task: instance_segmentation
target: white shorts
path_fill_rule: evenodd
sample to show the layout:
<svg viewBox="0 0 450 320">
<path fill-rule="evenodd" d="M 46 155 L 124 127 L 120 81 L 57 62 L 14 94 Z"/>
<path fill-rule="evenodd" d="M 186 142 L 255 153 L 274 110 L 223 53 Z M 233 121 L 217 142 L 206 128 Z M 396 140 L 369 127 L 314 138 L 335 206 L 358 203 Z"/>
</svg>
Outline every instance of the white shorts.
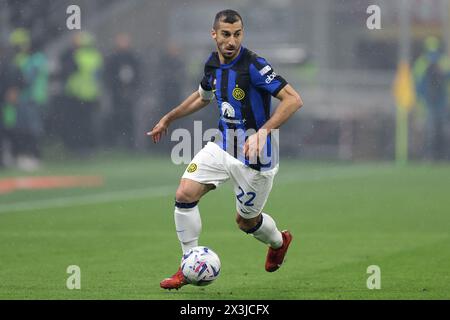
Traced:
<svg viewBox="0 0 450 320">
<path fill-rule="evenodd" d="M 208 142 L 206 146 L 193 158 L 183 175 L 182 178 L 190 179 L 203 184 L 212 184 L 217 187 L 231 178 L 234 185 L 234 191 L 236 198 L 236 207 L 237 211 L 243 218 L 248 219 L 256 217 L 261 213 L 270 193 L 273 183 L 274 177 L 278 171 L 278 165 L 273 169 L 266 171 L 258 171 L 250 168 L 226 152 L 213 142 Z"/>
</svg>

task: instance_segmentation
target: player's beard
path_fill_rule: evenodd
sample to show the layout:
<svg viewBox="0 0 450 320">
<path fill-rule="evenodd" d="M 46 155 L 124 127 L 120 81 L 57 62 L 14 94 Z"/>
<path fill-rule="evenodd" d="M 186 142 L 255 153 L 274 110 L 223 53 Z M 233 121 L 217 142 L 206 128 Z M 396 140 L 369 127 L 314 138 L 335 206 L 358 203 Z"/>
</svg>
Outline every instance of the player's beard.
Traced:
<svg viewBox="0 0 450 320">
<path fill-rule="evenodd" d="M 233 60 L 238 54 L 240 50 L 240 46 L 234 47 L 230 50 L 230 48 L 225 47 L 225 46 L 221 48 L 222 47 L 218 46 L 219 49 L 221 54 L 227 63 Z"/>
</svg>

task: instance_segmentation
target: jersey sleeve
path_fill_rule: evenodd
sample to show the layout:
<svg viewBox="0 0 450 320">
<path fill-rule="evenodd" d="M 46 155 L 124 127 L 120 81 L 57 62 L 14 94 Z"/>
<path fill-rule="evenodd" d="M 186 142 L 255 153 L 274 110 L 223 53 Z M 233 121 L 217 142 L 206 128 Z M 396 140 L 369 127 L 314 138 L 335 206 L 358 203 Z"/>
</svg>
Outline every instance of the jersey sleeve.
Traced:
<svg viewBox="0 0 450 320">
<path fill-rule="evenodd" d="M 209 79 L 210 77 L 206 74 L 205 74 L 202 79 L 200 83 L 200 87 L 205 91 L 212 91 L 212 88 Z"/>
<path fill-rule="evenodd" d="M 203 100 L 212 100 L 214 97 L 214 93 L 210 83 L 210 76 L 209 76 L 206 74 L 205 74 L 202 79 L 199 86 L 198 91 L 200 95 Z"/>
<path fill-rule="evenodd" d="M 273 96 L 275 96 L 287 85 L 287 81 L 283 77 L 279 75 L 274 71 L 272 67 L 265 59 L 258 57 L 250 65 L 250 69 L 249 69 L 251 81 L 254 86 L 260 89 L 264 90 L 268 92 Z"/>
<path fill-rule="evenodd" d="M 210 68 L 208 67 L 208 63 L 211 59 L 212 55 L 211 55 L 205 64 L 203 77 L 199 85 L 199 87 L 198 91 L 203 100 L 211 100 L 214 98 L 214 94 L 211 81 L 212 81 L 212 78 Z"/>
</svg>

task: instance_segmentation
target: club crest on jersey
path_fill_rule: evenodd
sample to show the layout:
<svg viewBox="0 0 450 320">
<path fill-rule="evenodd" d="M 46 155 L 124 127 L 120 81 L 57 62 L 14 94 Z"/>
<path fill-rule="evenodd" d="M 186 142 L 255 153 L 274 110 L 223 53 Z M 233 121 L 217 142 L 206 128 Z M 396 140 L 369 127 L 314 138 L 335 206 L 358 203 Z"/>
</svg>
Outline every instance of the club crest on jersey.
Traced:
<svg viewBox="0 0 450 320">
<path fill-rule="evenodd" d="M 236 87 L 233 91 L 232 94 L 234 98 L 235 99 L 239 101 L 243 99 L 244 99 L 245 95 L 245 92 L 240 88 Z"/>
<path fill-rule="evenodd" d="M 197 165 L 194 163 L 192 163 L 188 166 L 187 171 L 188 173 L 192 173 L 196 171 L 197 169 Z"/>
<path fill-rule="evenodd" d="M 227 102 L 222 102 L 221 106 L 222 116 L 225 118 L 234 118 L 235 116 L 235 111 L 231 104 Z"/>
</svg>

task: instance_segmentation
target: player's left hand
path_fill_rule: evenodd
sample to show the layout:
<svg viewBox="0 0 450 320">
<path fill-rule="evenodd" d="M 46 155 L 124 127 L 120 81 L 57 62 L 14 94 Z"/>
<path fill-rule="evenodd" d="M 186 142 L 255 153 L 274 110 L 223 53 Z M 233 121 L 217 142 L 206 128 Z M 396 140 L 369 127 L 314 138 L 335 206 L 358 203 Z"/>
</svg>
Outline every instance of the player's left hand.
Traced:
<svg viewBox="0 0 450 320">
<path fill-rule="evenodd" d="M 261 155 L 267 139 L 268 131 L 264 129 L 259 129 L 258 132 L 250 136 L 247 140 L 244 145 L 244 152 L 245 158 L 249 159 L 251 163 L 256 163 L 256 161 L 257 157 Z"/>
<path fill-rule="evenodd" d="M 169 124 L 167 120 L 164 118 L 162 118 L 153 128 L 151 131 L 147 132 L 147 135 L 151 136 L 154 143 L 158 143 L 164 134 L 167 134 Z"/>
</svg>

